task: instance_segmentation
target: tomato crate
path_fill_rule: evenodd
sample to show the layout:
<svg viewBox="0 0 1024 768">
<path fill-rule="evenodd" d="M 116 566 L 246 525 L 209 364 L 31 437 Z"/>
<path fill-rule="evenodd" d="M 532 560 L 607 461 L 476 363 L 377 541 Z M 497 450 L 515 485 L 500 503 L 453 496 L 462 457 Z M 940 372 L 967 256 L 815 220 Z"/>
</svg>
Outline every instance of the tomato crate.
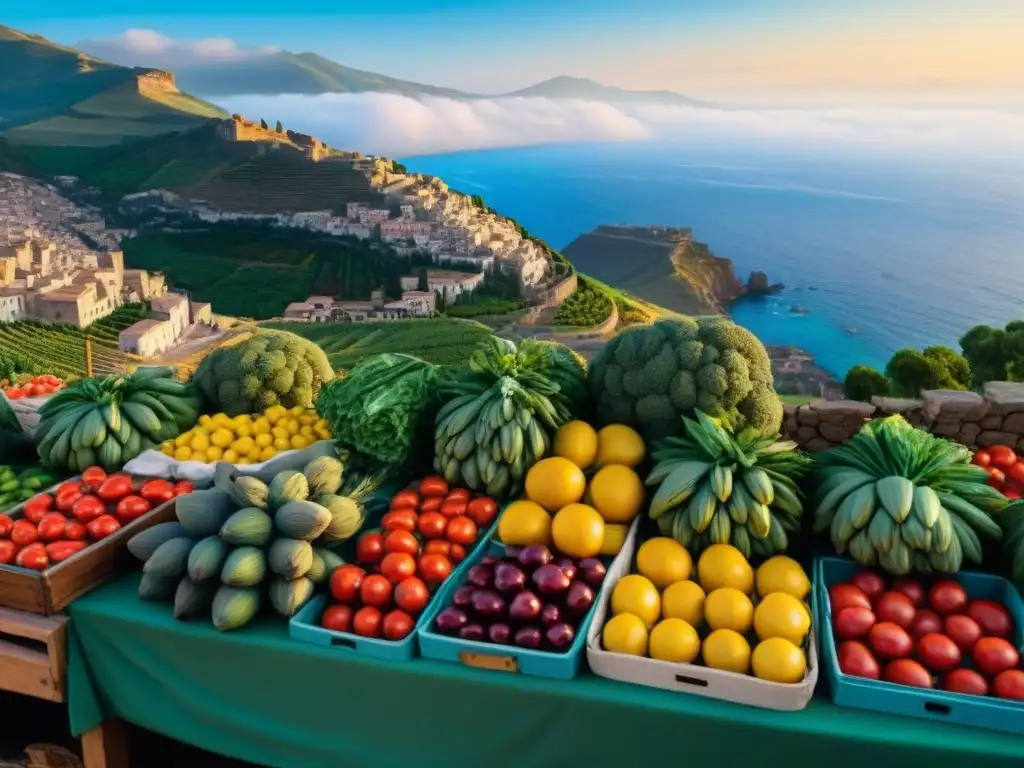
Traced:
<svg viewBox="0 0 1024 768">
<path fill-rule="evenodd" d="M 58 613 L 78 597 L 113 577 L 123 570 L 132 567 L 136 562 L 127 551 L 127 541 L 136 534 L 157 524 L 175 520 L 175 500 L 171 499 L 137 518 L 108 536 L 66 559 L 40 572 L 12 565 L 0 564 L 0 606 L 39 615 L 52 615 Z M 23 516 L 24 502 L 4 513 L 15 520 Z M 136 493 L 150 477 L 132 478 L 133 488 Z M 51 494 L 57 485 L 39 492 Z"/>
<path fill-rule="evenodd" d="M 822 662 L 829 680 L 832 701 L 839 706 L 877 711 L 1024 735 L 1024 703 L 990 696 L 978 696 L 933 689 L 925 689 L 856 677 L 842 673 L 838 663 L 836 639 L 833 632 L 829 592 L 831 586 L 848 581 L 865 567 L 853 561 L 830 556 L 816 560 L 814 586 L 821 630 Z M 1001 603 L 1010 613 L 1015 624 L 1011 642 L 1020 651 L 1024 646 L 1024 602 L 1013 585 L 1002 577 L 974 572 L 961 572 L 953 575 L 942 574 L 941 578 L 954 580 L 962 585 L 970 599 L 986 599 Z"/>
<path fill-rule="evenodd" d="M 638 520 L 633 521 L 621 552 L 613 558 L 602 557 L 608 572 L 597 593 L 593 605 L 577 627 L 573 643 L 565 653 L 522 648 L 517 646 L 465 640 L 447 636 L 433 631 L 434 620 L 443 609 L 451 605 L 455 590 L 463 585 L 465 572 L 486 555 L 500 556 L 505 554 L 505 547 L 496 540 L 489 540 L 486 548 L 478 550 L 444 586 L 425 611 L 418 631 L 421 654 L 427 658 L 460 663 L 467 666 L 510 672 L 540 677 L 568 680 L 578 676 L 584 656 L 585 641 L 598 606 L 603 602 L 611 576 L 621 562 L 628 562 L 636 535 Z"/>
</svg>

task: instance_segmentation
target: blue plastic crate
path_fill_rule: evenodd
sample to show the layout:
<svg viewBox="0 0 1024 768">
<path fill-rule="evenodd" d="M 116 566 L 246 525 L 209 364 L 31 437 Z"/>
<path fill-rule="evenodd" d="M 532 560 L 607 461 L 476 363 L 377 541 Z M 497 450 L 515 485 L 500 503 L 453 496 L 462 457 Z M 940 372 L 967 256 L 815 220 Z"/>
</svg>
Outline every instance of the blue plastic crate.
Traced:
<svg viewBox="0 0 1024 768">
<path fill-rule="evenodd" d="M 855 574 L 865 569 L 860 563 L 838 558 L 820 558 L 815 564 L 814 590 L 817 594 L 818 623 L 823 665 L 829 679 L 832 699 L 838 706 L 872 710 L 1018 734 L 1024 733 L 1024 703 L 987 696 L 975 696 L 934 689 L 930 690 L 845 675 L 839 669 L 828 591 L 832 585 L 849 581 Z M 970 598 L 989 599 L 1003 604 L 1012 616 L 1015 624 L 1012 642 L 1019 651 L 1024 645 L 1024 602 L 1012 584 L 1001 577 L 974 572 L 962 572 L 954 575 L 942 575 L 961 583 Z"/>
</svg>

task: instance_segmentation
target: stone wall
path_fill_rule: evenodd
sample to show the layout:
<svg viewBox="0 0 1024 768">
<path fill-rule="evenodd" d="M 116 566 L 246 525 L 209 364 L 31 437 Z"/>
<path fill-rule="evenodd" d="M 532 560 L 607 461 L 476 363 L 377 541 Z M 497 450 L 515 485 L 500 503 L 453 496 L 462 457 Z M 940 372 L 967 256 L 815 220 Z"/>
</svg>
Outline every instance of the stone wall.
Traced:
<svg viewBox="0 0 1024 768">
<path fill-rule="evenodd" d="M 988 382 L 981 393 L 936 390 L 923 392 L 920 399 L 874 398 L 871 404 L 853 401 L 823 401 L 801 406 L 786 406 L 783 433 L 809 451 L 821 451 L 844 442 L 854 435 L 867 420 L 899 413 L 913 425 L 939 436 L 955 440 L 973 449 L 1005 444 L 1024 453 L 1024 384 L 1005 382 Z"/>
<path fill-rule="evenodd" d="M 529 298 L 534 308 L 541 310 L 547 308 L 556 307 L 566 300 L 577 288 L 578 277 L 575 272 L 556 284 L 547 288 L 536 289 L 529 292 Z"/>
</svg>

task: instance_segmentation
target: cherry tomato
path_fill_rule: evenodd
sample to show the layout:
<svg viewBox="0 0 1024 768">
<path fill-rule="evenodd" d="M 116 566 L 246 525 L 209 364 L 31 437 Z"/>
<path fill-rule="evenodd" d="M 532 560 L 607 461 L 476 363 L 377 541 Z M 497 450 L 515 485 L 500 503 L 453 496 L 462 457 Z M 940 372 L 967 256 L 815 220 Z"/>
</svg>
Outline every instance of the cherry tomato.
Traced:
<svg viewBox="0 0 1024 768">
<path fill-rule="evenodd" d="M 87 547 L 86 541 L 57 541 L 46 545 L 46 552 L 48 557 L 51 562 L 61 562 L 69 558 Z"/>
<path fill-rule="evenodd" d="M 49 563 L 47 552 L 43 543 L 33 543 L 26 546 L 18 552 L 15 561 L 16 565 L 20 567 L 40 571 L 45 570 Z"/>
<path fill-rule="evenodd" d="M 330 605 L 324 611 L 321 618 L 321 626 L 326 629 L 342 632 L 350 632 L 352 628 L 353 612 L 351 606 L 345 605 Z"/>
<path fill-rule="evenodd" d="M 98 497 L 91 495 L 84 495 L 77 498 L 70 509 L 71 515 L 80 522 L 87 524 L 98 518 L 106 513 L 106 506 Z"/>
<path fill-rule="evenodd" d="M 1016 700 L 1024 700 L 1024 671 L 1017 669 L 1008 669 L 998 674 L 993 681 L 992 691 L 995 696 L 1002 698 Z"/>
<path fill-rule="evenodd" d="M 389 512 L 382 517 L 381 524 L 382 531 L 401 531 L 414 532 L 417 528 L 417 516 L 414 510 L 409 508 Z"/>
<path fill-rule="evenodd" d="M 928 592 L 928 600 L 931 607 L 941 616 L 946 616 L 966 610 L 968 603 L 966 591 L 958 582 L 946 579 L 935 583 Z"/>
<path fill-rule="evenodd" d="M 14 521 L 10 534 L 10 540 L 20 547 L 24 547 L 32 544 L 38 541 L 38 531 L 35 524 L 27 520 L 21 519 Z"/>
<path fill-rule="evenodd" d="M 102 539 L 112 534 L 121 528 L 121 523 L 112 515 L 104 514 L 85 524 L 90 537 L 96 540 Z"/>
<path fill-rule="evenodd" d="M 1003 495 L 1009 500 L 1014 501 L 1022 499 L 1022 493 L 1018 488 L 1011 485 L 1007 485 L 1002 490 Z M 1019 463 L 1014 466 L 1021 466 Z"/>
<path fill-rule="evenodd" d="M 993 462 L 990 453 L 986 450 L 980 450 L 973 453 L 972 461 L 975 465 L 987 468 Z"/>
<path fill-rule="evenodd" d="M 871 611 L 862 607 L 847 607 L 834 616 L 835 633 L 841 640 L 854 640 L 866 637 L 876 622 L 876 615 Z"/>
<path fill-rule="evenodd" d="M 380 573 L 394 585 L 409 577 L 414 575 L 416 571 L 416 562 L 412 555 L 406 553 L 394 552 L 385 556 L 380 564 Z"/>
<path fill-rule="evenodd" d="M 846 607 L 860 607 L 871 609 L 871 602 L 862 590 L 851 584 L 839 584 L 833 586 L 829 591 L 829 598 L 831 611 L 834 615 Z"/>
<path fill-rule="evenodd" d="M 8 540 L 0 540 L 0 564 L 6 564 L 8 565 L 14 563 L 16 557 L 20 549 L 20 547 L 12 541 Z"/>
<path fill-rule="evenodd" d="M 982 637 L 975 645 L 972 651 L 972 657 L 975 667 L 983 674 L 990 677 L 994 677 L 1004 671 L 1017 667 L 1020 661 L 1019 654 L 1015 647 L 1005 639 L 993 637 Z"/>
<path fill-rule="evenodd" d="M 916 612 L 912 599 L 902 592 L 892 591 L 884 593 L 876 604 L 874 611 L 880 622 L 892 622 L 907 631 L 912 627 Z"/>
<path fill-rule="evenodd" d="M 446 501 L 450 502 L 454 502 L 456 501 L 468 504 L 471 499 L 472 494 L 469 490 L 462 488 L 456 488 L 450 490 L 446 497 Z"/>
<path fill-rule="evenodd" d="M 424 478 L 419 485 L 419 493 L 425 498 L 443 498 L 449 493 L 449 486 L 444 477 L 433 475 Z"/>
<path fill-rule="evenodd" d="M 87 528 L 84 524 L 76 520 L 68 520 L 65 529 L 65 539 L 72 541 L 84 541 L 87 536 Z"/>
<path fill-rule="evenodd" d="M 1017 484 L 1018 488 L 1012 490 L 1018 490 L 1020 488 L 1024 488 L 1024 461 L 1019 460 L 1014 465 L 1007 469 L 1005 473 L 1008 480 Z"/>
<path fill-rule="evenodd" d="M 383 609 L 390 606 L 393 588 L 391 582 L 382 575 L 372 574 L 366 576 L 362 581 L 359 592 L 361 601 L 365 605 Z"/>
<path fill-rule="evenodd" d="M 976 621 L 986 636 L 998 637 L 1008 639 L 1013 631 L 1013 620 L 1005 607 L 993 601 L 976 599 L 971 602 L 967 610 L 967 615 Z"/>
<path fill-rule="evenodd" d="M 417 615 L 424 609 L 430 597 L 430 593 L 425 583 L 419 578 L 414 575 L 401 581 L 394 590 L 394 602 L 397 607 L 412 615 Z"/>
<path fill-rule="evenodd" d="M 445 533 L 445 537 L 454 544 L 468 545 L 473 543 L 476 539 L 477 535 L 477 527 L 473 520 L 467 516 L 457 516 L 450 519 Z"/>
<path fill-rule="evenodd" d="M 917 662 L 910 659 L 897 659 L 888 663 L 885 669 L 885 680 L 897 684 L 923 688 L 932 688 L 933 684 L 931 676 L 923 666 Z"/>
<path fill-rule="evenodd" d="M 917 656 L 926 668 L 938 673 L 950 672 L 961 664 L 961 652 L 953 640 L 943 634 L 932 633 L 926 635 L 919 640 L 917 646 Z"/>
<path fill-rule="evenodd" d="M 334 599 L 343 603 L 351 603 L 357 596 L 366 573 L 363 569 L 355 565 L 346 564 L 338 567 L 332 572 L 329 582 L 329 590 Z"/>
<path fill-rule="evenodd" d="M 498 510 L 497 503 L 492 499 L 488 497 L 481 497 L 473 499 L 469 502 L 466 513 L 474 522 L 478 526 L 482 528 L 490 524 L 496 516 Z"/>
<path fill-rule="evenodd" d="M 421 579 L 429 585 L 435 586 L 440 584 L 450 575 L 452 566 L 448 558 L 442 555 L 434 554 L 426 554 L 419 559 L 418 568 L 418 574 Z"/>
<path fill-rule="evenodd" d="M 4 538 L 8 536 L 13 526 L 13 520 L 5 514 L 0 514 L 0 538 Z"/>
<path fill-rule="evenodd" d="M 943 631 L 943 623 L 941 618 L 933 611 L 929 609 L 923 609 L 918 611 L 915 615 L 911 630 L 912 635 L 916 638 L 920 638 L 929 633 L 939 633 Z"/>
<path fill-rule="evenodd" d="M 988 695 L 988 684 L 985 678 L 972 669 L 958 668 L 947 674 L 943 681 L 943 688 L 948 691 L 959 693 L 975 695 Z"/>
<path fill-rule="evenodd" d="M 384 540 L 384 553 L 399 552 L 403 552 L 415 556 L 419 553 L 420 546 L 419 542 L 413 534 L 405 530 L 399 530 L 388 533 Z"/>
<path fill-rule="evenodd" d="M 437 554 L 449 557 L 450 555 L 452 544 L 446 540 L 439 539 L 435 540 L 431 540 L 426 542 L 423 549 L 423 554 Z"/>
<path fill-rule="evenodd" d="M 997 489 L 1001 489 L 1005 484 L 1006 480 L 1005 475 L 1002 471 L 994 466 L 987 467 L 988 477 L 987 484 Z"/>
<path fill-rule="evenodd" d="M 450 549 L 448 557 L 454 563 L 459 563 L 466 558 L 466 550 L 461 544 L 451 543 Z"/>
<path fill-rule="evenodd" d="M 864 644 L 854 641 L 849 641 L 841 643 L 837 650 L 837 658 L 840 669 L 844 674 L 876 680 L 881 677 L 881 670 L 878 663 L 870 650 Z"/>
<path fill-rule="evenodd" d="M 144 483 L 139 493 L 140 496 L 151 504 L 155 506 L 170 500 L 175 496 L 174 484 L 164 479 L 153 479 Z"/>
<path fill-rule="evenodd" d="M 420 506 L 420 513 L 435 512 L 439 511 L 444 501 L 443 497 L 436 496 L 424 499 Z"/>
<path fill-rule="evenodd" d="M 944 634 L 954 642 L 961 652 L 969 653 L 983 634 L 981 628 L 975 620 L 966 615 L 952 615 L 945 618 L 943 625 Z"/>
<path fill-rule="evenodd" d="M 133 490 L 131 477 L 123 474 L 115 474 L 109 476 L 101 485 L 97 492 L 98 497 L 107 503 L 114 503 L 131 494 Z"/>
<path fill-rule="evenodd" d="M 893 591 L 901 593 L 910 599 L 915 609 L 923 607 L 925 603 L 925 591 L 923 585 L 915 579 L 905 578 L 897 578 L 893 583 Z"/>
<path fill-rule="evenodd" d="M 991 458 L 991 464 L 994 466 L 1004 470 L 1013 466 L 1017 461 L 1017 455 L 1010 447 L 1003 445 L 997 445 L 989 447 L 988 451 Z"/>
<path fill-rule="evenodd" d="M 94 492 L 98 490 L 107 477 L 106 471 L 98 466 L 92 466 L 82 472 L 81 481 L 87 486 L 90 491 Z"/>
<path fill-rule="evenodd" d="M 368 532 L 361 535 L 357 541 L 356 546 L 356 562 L 366 564 L 375 564 L 380 562 L 384 553 L 384 536 L 378 532 Z"/>
<path fill-rule="evenodd" d="M 56 510 L 63 512 L 70 512 L 74 505 L 83 494 L 80 486 L 74 488 L 70 488 L 64 491 L 59 491 L 56 495 Z"/>
<path fill-rule="evenodd" d="M 464 515 L 468 507 L 468 503 L 459 499 L 455 500 L 447 499 L 441 506 L 439 512 L 447 518 Z"/>
<path fill-rule="evenodd" d="M 153 503 L 145 498 L 135 495 L 129 495 L 118 501 L 115 510 L 116 515 L 124 522 L 129 522 L 134 520 L 151 511 Z"/>
<path fill-rule="evenodd" d="M 408 489 L 396 493 L 391 500 L 390 507 L 392 511 L 407 508 L 414 511 L 418 508 L 419 502 L 419 497 L 418 492 Z"/>
<path fill-rule="evenodd" d="M 382 619 L 382 612 L 376 607 L 368 606 L 362 608 L 356 612 L 353 618 L 353 631 L 360 636 L 371 637 L 379 637 L 381 629 Z"/>
<path fill-rule="evenodd" d="M 188 494 L 194 492 L 194 484 L 187 480 L 178 480 L 173 487 L 175 497 Z"/>
<path fill-rule="evenodd" d="M 57 512 L 46 513 L 40 521 L 38 525 L 38 529 L 39 538 L 47 542 L 52 542 L 57 541 L 65 537 L 66 533 L 67 518 Z"/>
<path fill-rule="evenodd" d="M 870 631 L 868 637 L 869 646 L 879 658 L 887 660 L 901 658 L 909 655 L 913 648 L 913 642 L 905 630 L 897 624 L 890 622 L 878 622 Z"/>
<path fill-rule="evenodd" d="M 448 519 L 438 512 L 426 512 L 420 515 L 418 523 L 418 531 L 426 540 L 443 538 L 448 524 Z"/>
<path fill-rule="evenodd" d="M 383 617 L 383 634 L 384 638 L 394 641 L 401 640 L 408 636 L 412 631 L 415 623 L 412 617 L 407 613 L 401 610 L 392 610 Z"/>
</svg>

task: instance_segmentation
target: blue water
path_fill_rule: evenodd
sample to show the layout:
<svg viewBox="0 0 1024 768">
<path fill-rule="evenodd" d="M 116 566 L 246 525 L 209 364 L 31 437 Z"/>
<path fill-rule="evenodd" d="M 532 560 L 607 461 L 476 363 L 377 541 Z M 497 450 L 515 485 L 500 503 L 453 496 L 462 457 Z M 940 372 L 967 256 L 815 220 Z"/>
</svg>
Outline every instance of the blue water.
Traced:
<svg viewBox="0 0 1024 768">
<path fill-rule="evenodd" d="M 848 150 L 843 152 L 632 143 L 531 147 L 415 157 L 404 161 L 411 170 L 438 175 L 459 191 L 477 195 L 558 249 L 601 223 L 686 225 L 717 254 L 732 258 L 741 277 L 758 268 L 788 288 L 779 298 L 735 304 L 730 314 L 767 343 L 800 346 L 815 356 L 819 364 L 840 375 L 857 362 L 882 367 L 895 349 L 940 344 L 954 346 L 963 333 L 977 323 L 1001 325 L 1024 316 L 1024 161 Z M 794 303 L 807 308 L 809 315 L 791 314 Z"/>
</svg>

